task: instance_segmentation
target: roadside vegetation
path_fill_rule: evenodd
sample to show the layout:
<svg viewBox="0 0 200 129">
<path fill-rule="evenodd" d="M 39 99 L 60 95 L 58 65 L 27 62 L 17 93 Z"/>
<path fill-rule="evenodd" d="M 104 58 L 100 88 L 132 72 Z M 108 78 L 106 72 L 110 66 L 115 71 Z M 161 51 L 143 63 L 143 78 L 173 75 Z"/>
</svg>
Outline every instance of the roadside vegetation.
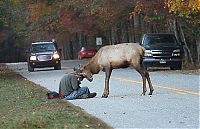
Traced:
<svg viewBox="0 0 200 129">
<path fill-rule="evenodd" d="M 21 76 L 9 69 L 4 65 L 0 64 L 0 129 L 21 129 L 25 128 L 30 129 L 40 128 L 47 129 L 86 129 L 84 128 L 93 129 L 108 129 L 112 127 L 110 127 L 100 120 L 86 113 L 82 109 L 71 104 L 69 102 L 58 99 L 47 99 L 46 94 L 47 90 L 27 80 Z"/>
</svg>

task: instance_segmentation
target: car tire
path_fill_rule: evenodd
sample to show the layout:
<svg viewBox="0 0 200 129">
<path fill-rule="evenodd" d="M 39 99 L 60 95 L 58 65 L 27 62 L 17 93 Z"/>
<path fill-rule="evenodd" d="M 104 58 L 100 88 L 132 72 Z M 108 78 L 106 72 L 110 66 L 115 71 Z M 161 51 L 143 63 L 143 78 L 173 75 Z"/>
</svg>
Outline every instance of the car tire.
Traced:
<svg viewBox="0 0 200 129">
<path fill-rule="evenodd" d="M 34 67 L 30 66 L 30 64 L 28 64 L 28 71 L 30 72 L 34 72 Z"/>
<path fill-rule="evenodd" d="M 61 70 L 61 63 L 57 64 L 55 67 L 54 65 L 54 70 Z"/>
</svg>

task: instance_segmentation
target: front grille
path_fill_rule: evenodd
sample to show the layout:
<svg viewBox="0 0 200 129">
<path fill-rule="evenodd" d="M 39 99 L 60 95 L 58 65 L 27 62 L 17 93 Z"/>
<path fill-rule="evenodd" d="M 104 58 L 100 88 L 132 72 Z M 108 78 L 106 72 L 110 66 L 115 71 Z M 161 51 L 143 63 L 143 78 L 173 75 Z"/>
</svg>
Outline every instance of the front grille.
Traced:
<svg viewBox="0 0 200 129">
<path fill-rule="evenodd" d="M 50 55 L 40 55 L 37 57 L 39 61 L 45 61 L 52 60 L 52 56 Z"/>
<path fill-rule="evenodd" d="M 166 51 L 168 50 L 163 51 L 159 50 L 152 50 L 152 54 L 154 58 L 171 58 L 172 56 L 172 51 Z"/>
</svg>

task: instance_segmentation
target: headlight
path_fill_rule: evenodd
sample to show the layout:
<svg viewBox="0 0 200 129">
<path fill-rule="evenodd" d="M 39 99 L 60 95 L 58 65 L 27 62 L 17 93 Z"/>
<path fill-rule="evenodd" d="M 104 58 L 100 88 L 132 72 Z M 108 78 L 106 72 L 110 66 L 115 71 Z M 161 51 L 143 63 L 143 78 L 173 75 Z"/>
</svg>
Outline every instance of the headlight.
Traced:
<svg viewBox="0 0 200 129">
<path fill-rule="evenodd" d="M 151 50 L 145 50 L 145 56 L 152 56 Z"/>
<path fill-rule="evenodd" d="M 173 52 L 180 52 L 180 49 L 175 49 L 177 50 L 173 50 Z"/>
<path fill-rule="evenodd" d="M 60 57 L 58 53 L 54 53 L 53 56 L 54 59 L 59 59 Z"/>
<path fill-rule="evenodd" d="M 36 56 L 32 56 L 31 55 L 30 60 L 36 60 Z"/>
<path fill-rule="evenodd" d="M 180 53 L 173 53 L 172 56 L 180 56 Z"/>
<path fill-rule="evenodd" d="M 177 50 L 173 50 L 172 56 L 180 56 L 180 49 L 175 49 Z"/>
</svg>

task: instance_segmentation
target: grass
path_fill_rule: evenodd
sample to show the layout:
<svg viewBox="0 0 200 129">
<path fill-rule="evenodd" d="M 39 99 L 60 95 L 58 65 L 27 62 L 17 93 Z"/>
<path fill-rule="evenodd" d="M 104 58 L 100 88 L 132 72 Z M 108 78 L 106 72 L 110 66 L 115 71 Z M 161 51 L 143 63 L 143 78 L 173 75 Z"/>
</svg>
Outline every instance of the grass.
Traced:
<svg viewBox="0 0 200 129">
<path fill-rule="evenodd" d="M 182 70 L 181 72 L 184 74 L 195 74 L 200 75 L 200 69 L 195 69 L 197 70 Z"/>
<path fill-rule="evenodd" d="M 21 76 L 14 72 L 10 70 L 4 65 L 0 64 L 0 129 L 34 129 L 38 128 L 47 129 L 111 129 L 111 127 L 106 124 L 102 121 L 84 112 L 81 108 L 77 107 L 66 101 L 58 99 L 50 99 L 52 100 L 47 99 L 46 94 L 47 90 L 27 80 Z"/>
</svg>

